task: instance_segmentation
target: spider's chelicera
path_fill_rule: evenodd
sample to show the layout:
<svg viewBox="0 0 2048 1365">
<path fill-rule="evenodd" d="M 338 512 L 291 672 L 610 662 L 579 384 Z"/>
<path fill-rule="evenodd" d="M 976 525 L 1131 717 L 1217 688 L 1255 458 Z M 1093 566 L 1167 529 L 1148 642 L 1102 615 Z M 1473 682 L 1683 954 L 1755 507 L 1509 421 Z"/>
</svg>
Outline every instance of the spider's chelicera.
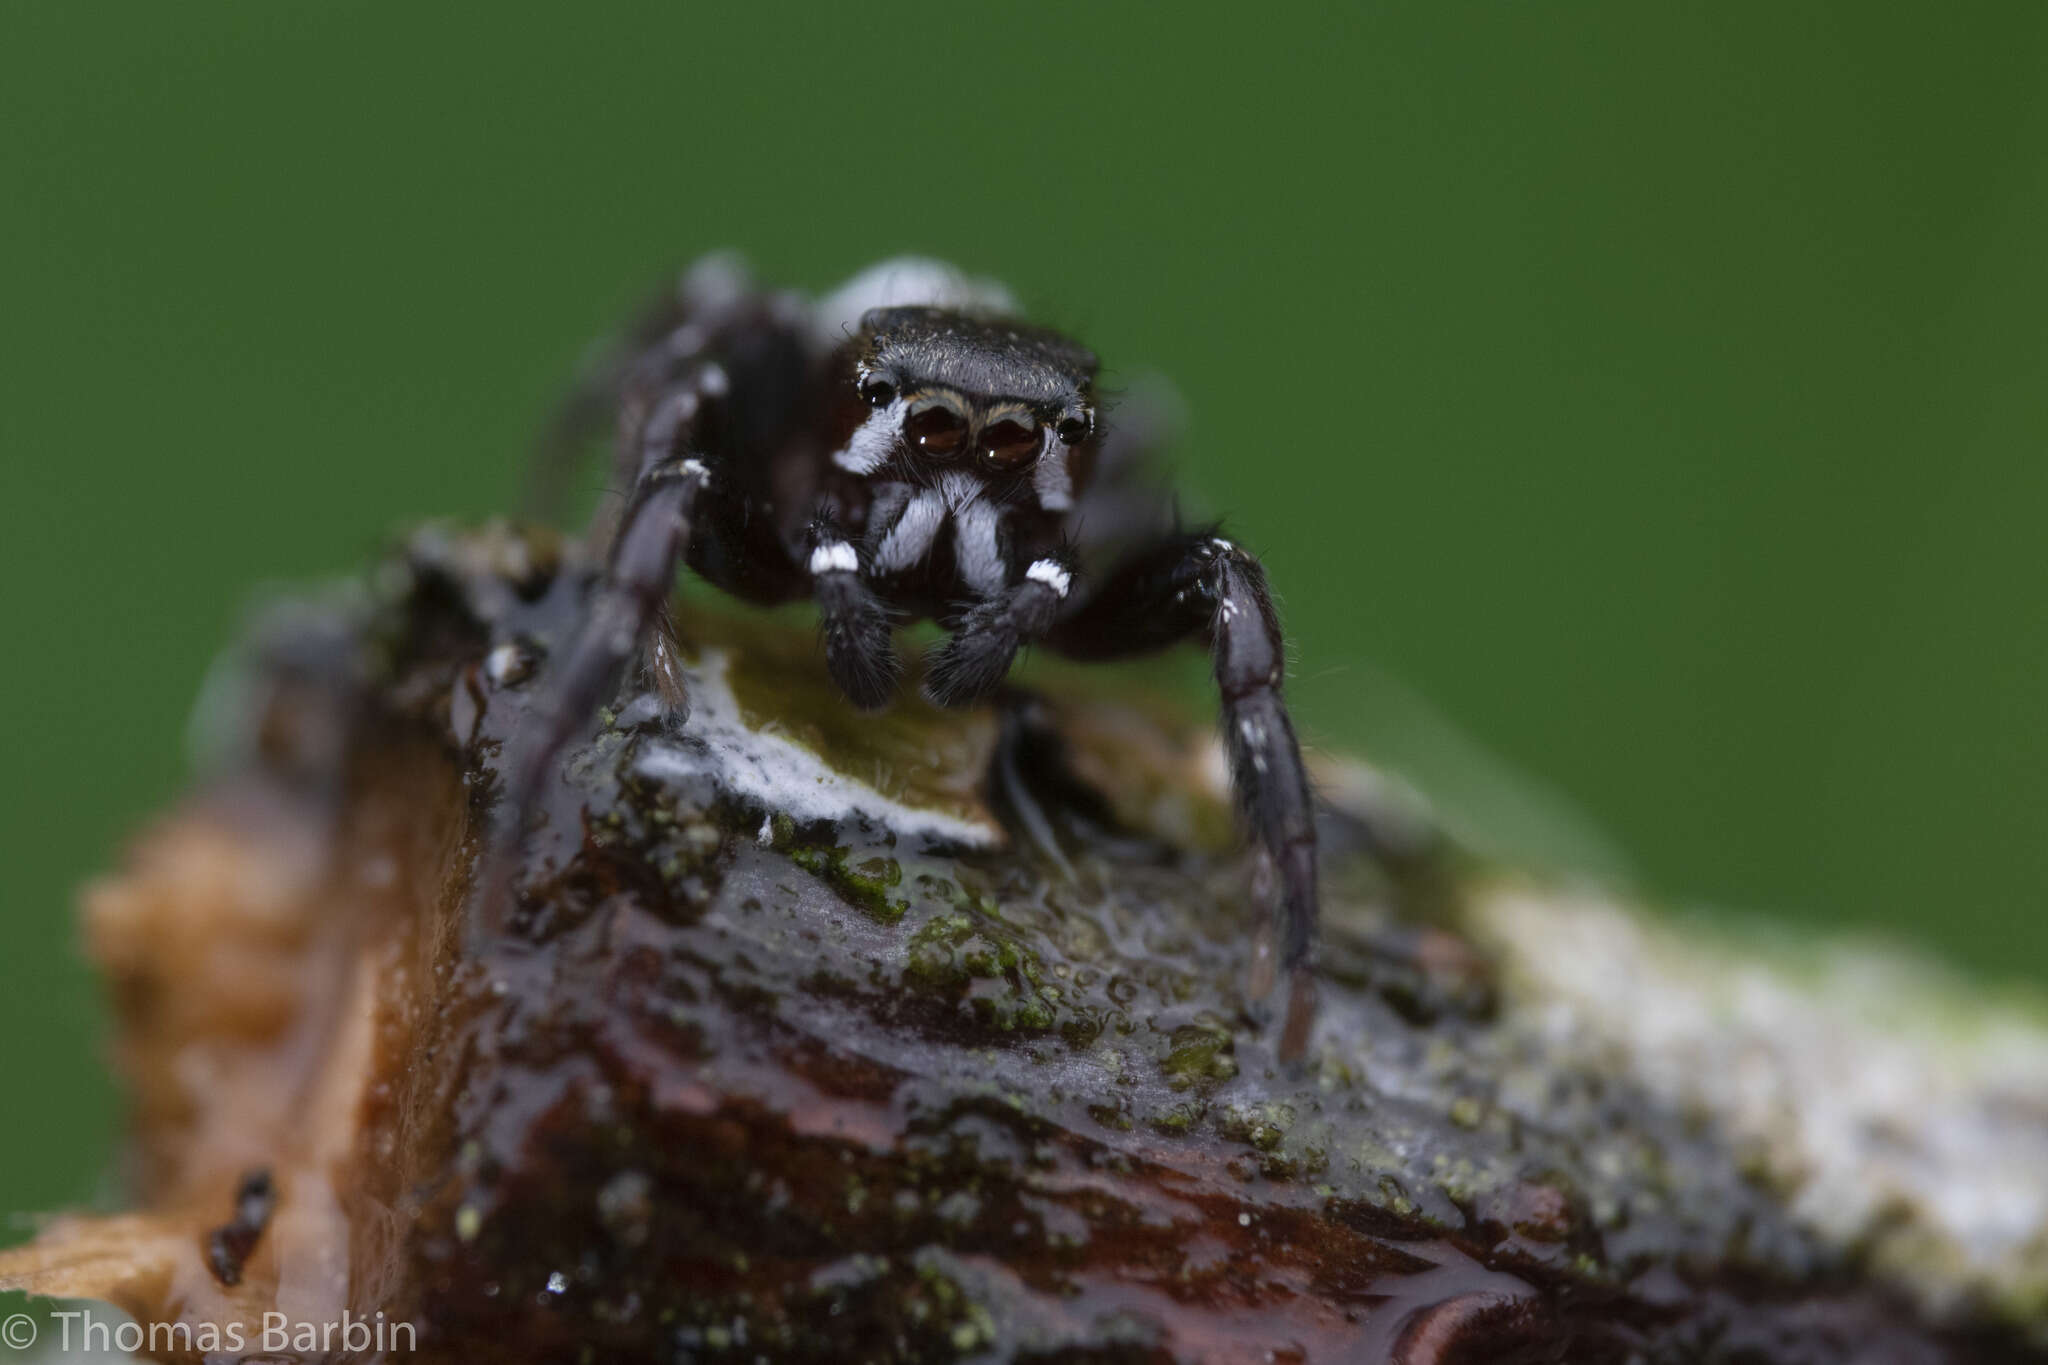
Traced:
<svg viewBox="0 0 2048 1365">
<path fill-rule="evenodd" d="M 550 767 L 637 660 L 677 715 L 687 706 L 666 614 L 679 564 L 738 599 L 761 604 L 814 600 L 829 674 L 857 708 L 885 707 L 899 683 L 894 627 L 930 617 L 950 633 L 925 662 L 924 692 L 942 706 L 970 705 L 995 693 L 1021 648 L 1033 643 L 1078 660 L 1110 660 L 1201 639 L 1211 646 L 1232 779 L 1251 837 L 1272 868 L 1289 1002 L 1279 1051 L 1298 1057 L 1311 1027 L 1317 895 L 1312 796 L 1282 693 L 1285 654 L 1276 613 L 1259 561 L 1213 528 L 1180 529 L 1167 496 L 1139 477 L 1158 424 L 1100 421 L 1094 354 L 1060 334 L 1023 323 L 1003 290 L 929 261 L 896 261 L 872 269 L 822 301 L 757 289 L 727 257 L 694 266 L 570 405 L 540 473 L 555 476 L 595 421 L 617 419 L 616 483 L 628 492 L 621 511 L 599 516 L 608 569 L 584 632 L 559 661 L 543 729 L 515 766 L 505 807 L 509 840 L 522 828 Z"/>
</svg>

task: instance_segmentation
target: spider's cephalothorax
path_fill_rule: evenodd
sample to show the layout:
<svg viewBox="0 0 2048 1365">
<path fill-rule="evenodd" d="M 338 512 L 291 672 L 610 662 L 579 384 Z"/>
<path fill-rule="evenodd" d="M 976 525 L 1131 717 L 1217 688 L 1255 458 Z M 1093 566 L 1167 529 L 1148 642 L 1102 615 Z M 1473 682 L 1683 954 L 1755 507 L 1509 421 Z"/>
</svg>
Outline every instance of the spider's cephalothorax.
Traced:
<svg viewBox="0 0 2048 1365">
<path fill-rule="evenodd" d="M 929 261 L 897 261 L 871 269 L 825 300 L 759 291 L 727 257 L 694 266 L 571 402 L 540 469 L 550 484 L 595 421 L 616 419 L 616 477 L 624 508 L 601 515 L 596 535 L 609 548 L 606 581 L 584 634 L 558 663 L 548 727 L 519 760 L 506 804 L 508 840 L 520 829 L 547 770 L 638 658 L 677 715 L 687 704 L 673 666 L 666 610 L 678 564 L 749 602 L 816 601 L 828 671 L 856 707 L 886 706 L 899 681 L 894 627 L 928 617 L 950 632 L 924 668 L 924 692 L 943 706 L 971 704 L 996 692 L 1021 647 L 1035 642 L 1075 659 L 1113 659 L 1203 639 L 1212 649 L 1233 783 L 1256 845 L 1273 870 L 1290 995 L 1281 1053 L 1300 1055 L 1312 1020 L 1317 868 L 1310 791 L 1282 693 L 1285 649 L 1258 560 L 1211 529 L 1179 529 L 1166 496 L 1140 477 L 1153 433 L 1143 421 L 1106 431 L 1098 419 L 1094 354 L 1059 334 L 1022 323 L 1004 291 Z"/>
</svg>

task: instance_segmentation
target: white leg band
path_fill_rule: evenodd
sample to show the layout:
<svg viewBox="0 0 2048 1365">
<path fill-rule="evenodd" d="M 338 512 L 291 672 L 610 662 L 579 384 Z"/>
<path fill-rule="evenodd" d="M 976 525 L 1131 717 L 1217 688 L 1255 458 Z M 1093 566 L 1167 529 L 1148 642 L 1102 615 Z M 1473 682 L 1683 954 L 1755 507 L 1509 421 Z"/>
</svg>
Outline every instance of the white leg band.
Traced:
<svg viewBox="0 0 2048 1365">
<path fill-rule="evenodd" d="M 811 553 L 808 564 L 810 575 L 817 576 L 833 572 L 857 572 L 859 567 L 856 552 L 850 544 L 842 541 L 819 544 Z"/>
<path fill-rule="evenodd" d="M 1072 581 L 1070 572 L 1056 560 L 1042 559 L 1034 562 L 1026 569 L 1025 576 L 1027 580 L 1039 582 L 1051 588 L 1057 597 L 1064 599 L 1069 593 Z"/>
</svg>

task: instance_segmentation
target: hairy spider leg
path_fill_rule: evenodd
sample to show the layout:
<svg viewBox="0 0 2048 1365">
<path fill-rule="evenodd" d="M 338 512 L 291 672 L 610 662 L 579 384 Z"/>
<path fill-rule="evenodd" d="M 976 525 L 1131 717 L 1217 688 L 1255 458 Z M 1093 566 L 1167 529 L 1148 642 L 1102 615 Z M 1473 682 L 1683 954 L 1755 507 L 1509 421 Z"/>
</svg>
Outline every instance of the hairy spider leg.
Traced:
<svg viewBox="0 0 2048 1365">
<path fill-rule="evenodd" d="M 1072 659 L 1103 660 L 1159 650 L 1196 636 L 1208 639 L 1222 704 L 1222 720 L 1233 785 L 1243 818 L 1279 877 L 1281 965 L 1289 976 L 1289 995 L 1280 1048 L 1282 1060 L 1297 1059 L 1305 1050 L 1316 1004 L 1313 966 L 1318 908 L 1316 846 L 1312 795 L 1298 743 L 1282 694 L 1285 663 L 1284 641 L 1263 570 L 1255 556 L 1210 532 L 1173 534 L 1135 552 L 1107 577 L 1076 613 L 1059 623 L 1048 636 L 1048 645 Z"/>
<path fill-rule="evenodd" d="M 677 371 L 700 358 L 705 345 L 706 329 L 683 322 L 676 301 L 667 298 L 629 333 L 629 343 L 613 343 L 587 361 L 569 391 L 557 402 L 528 459 L 526 484 L 520 504 L 522 516 L 535 521 L 560 522 L 566 517 L 576 475 L 595 439 L 609 430 L 615 433 L 616 457 L 622 464 L 634 458 L 639 430 L 647 414 L 647 405 L 674 384 Z"/>
<path fill-rule="evenodd" d="M 900 667 L 893 645 L 891 615 L 863 574 L 871 565 L 833 517 L 822 511 L 809 525 L 807 568 L 820 614 L 820 636 L 829 676 L 856 707 L 870 712 L 888 706 L 896 687 Z"/>
<path fill-rule="evenodd" d="M 577 473 L 597 437 L 612 433 L 621 491 L 631 488 L 639 435 L 652 406 L 673 389 L 685 371 L 705 358 L 721 331 L 740 314 L 751 294 L 751 278 L 734 257 L 715 255 L 695 263 L 671 290 L 661 292 L 622 333 L 587 353 L 570 388 L 556 404 L 532 449 L 520 506 L 523 517 L 556 525 L 565 520 Z"/>
<path fill-rule="evenodd" d="M 1069 552 L 1063 549 L 1032 561 L 1008 586 L 970 606 L 952 635 L 929 655 L 923 691 L 930 700 L 942 706 L 957 707 L 987 699 L 1001 685 L 1021 647 L 1051 632 L 1073 591 L 1077 575 Z"/>
<path fill-rule="evenodd" d="M 713 476 L 705 461 L 692 451 L 691 437 L 706 405 L 722 390 L 722 379 L 709 366 L 654 404 L 638 440 L 640 468 L 609 554 L 607 569 L 582 630 L 553 671 L 556 681 L 539 714 L 539 735 L 514 760 L 481 884 L 485 922 L 496 927 L 509 915 L 510 872 L 525 825 L 561 752 L 619 685 L 625 669 L 649 639 L 668 639 L 663 623 L 700 497 Z"/>
</svg>

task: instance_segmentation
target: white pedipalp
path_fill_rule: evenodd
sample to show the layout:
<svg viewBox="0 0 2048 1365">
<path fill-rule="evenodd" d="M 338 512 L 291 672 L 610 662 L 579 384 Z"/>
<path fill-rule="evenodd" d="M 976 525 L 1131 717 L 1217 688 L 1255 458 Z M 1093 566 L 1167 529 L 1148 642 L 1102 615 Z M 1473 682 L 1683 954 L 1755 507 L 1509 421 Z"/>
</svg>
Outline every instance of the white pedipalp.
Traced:
<svg viewBox="0 0 2048 1365">
<path fill-rule="evenodd" d="M 875 572 L 898 573 L 920 562 L 931 552 L 947 519 L 954 522 L 956 566 L 963 582 L 978 595 L 991 596 L 1001 592 L 1008 585 L 1008 568 L 1001 550 L 1002 507 L 986 498 L 980 480 L 964 471 L 948 471 L 934 486 L 921 489 L 905 501 L 883 535 L 872 559 Z"/>
<path fill-rule="evenodd" d="M 985 499 L 975 498 L 955 511 L 955 554 L 957 567 L 964 582 L 977 593 L 986 597 L 1000 593 L 1007 584 L 1007 568 L 1001 554 L 999 539 L 1000 510 Z"/>
<path fill-rule="evenodd" d="M 885 573 L 901 571 L 921 561 L 929 552 L 946 517 L 947 509 L 940 490 L 922 489 L 910 499 L 884 537 L 874 556 L 875 569 Z"/>
<path fill-rule="evenodd" d="M 908 409 L 908 401 L 900 397 L 886 405 L 873 410 L 865 421 L 853 433 L 846 446 L 832 455 L 833 464 L 854 474 L 865 476 L 881 468 L 895 452 L 900 436 L 901 426 Z"/>
</svg>

